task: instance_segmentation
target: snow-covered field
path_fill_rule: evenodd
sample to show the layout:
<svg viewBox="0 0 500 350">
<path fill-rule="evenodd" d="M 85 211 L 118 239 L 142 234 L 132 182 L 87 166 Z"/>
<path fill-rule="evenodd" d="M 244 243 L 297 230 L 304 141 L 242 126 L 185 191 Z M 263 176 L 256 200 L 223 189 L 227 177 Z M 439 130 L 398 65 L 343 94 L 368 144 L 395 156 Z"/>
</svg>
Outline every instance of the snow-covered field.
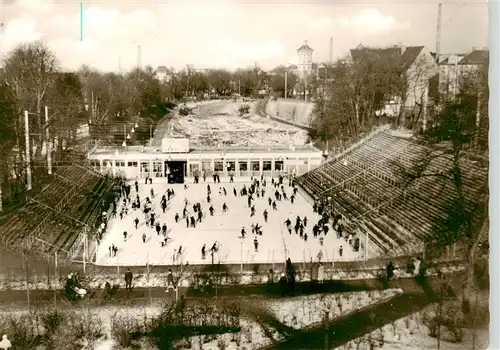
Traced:
<svg viewBox="0 0 500 350">
<path fill-rule="evenodd" d="M 298 329 L 322 322 L 327 313 L 330 320 L 334 319 L 365 307 L 377 302 L 383 302 L 403 292 L 399 289 L 386 289 L 388 290 L 351 293 L 331 294 L 322 294 L 286 299 L 279 302 L 273 301 L 267 301 L 263 303 L 267 309 L 271 311 L 283 324 Z"/>
<path fill-rule="evenodd" d="M 132 266 L 149 264 L 164 265 L 175 263 L 204 264 L 210 263 L 211 258 L 209 250 L 216 240 L 219 244 L 220 248 L 214 259 L 223 263 L 274 263 L 281 264 L 289 256 L 294 264 L 303 262 L 318 261 L 318 253 L 322 252 L 322 261 L 355 260 L 360 258 L 360 253 L 355 253 L 345 239 L 338 239 L 332 228 L 324 238 L 324 246 L 320 245 L 319 239 L 313 237 L 312 228 L 319 218 L 305 199 L 298 193 L 294 203 L 284 200 L 277 202 L 278 211 L 274 211 L 267 201 L 268 197 L 273 197 L 275 190 L 268 179 L 265 197 L 255 197 L 254 203 L 256 210 L 255 216 L 251 217 L 247 202 L 247 197 L 240 197 L 239 192 L 245 183 L 225 184 L 218 185 L 210 183 L 212 194 L 211 204 L 207 203 L 207 183 L 191 184 L 184 190 L 183 185 L 165 184 L 139 185 L 139 195 L 143 202 L 153 188 L 156 197 L 152 199 L 159 222 L 167 224 L 169 241 L 166 246 L 162 247 L 163 236 L 156 233 L 155 229 L 146 226 L 143 213 L 129 208 L 128 214 L 122 219 L 118 216 L 110 219 L 107 232 L 97 252 L 97 265 L 128 265 Z M 181 219 L 177 224 L 174 219 L 176 212 L 182 217 L 185 199 L 189 200 L 188 211 L 192 216 L 192 205 L 197 202 L 201 203 L 204 219 L 194 228 L 186 228 L 186 221 Z M 309 218 L 304 232 L 309 236 L 307 242 L 302 239 L 293 231 L 289 234 L 283 222 L 289 217 L 294 226 L 296 216 Z M 175 191 L 175 196 L 171 198 L 165 214 L 160 207 L 161 196 L 169 187 Z M 252 234 L 251 224 L 260 224 L 263 233 L 260 237 Z M 116 257 L 110 257 L 109 249 L 112 243 L 119 248 Z M 206 259 L 202 261 L 201 248 L 206 244 Z M 263 212 L 266 208 L 269 214 L 268 223 L 263 220 Z M 208 209 L 212 204 L 215 210 L 214 216 L 210 216 Z M 140 221 L 139 226 L 135 229 L 133 220 L 137 217 Z M 259 241 L 258 252 L 254 247 L 254 237 Z M 243 240 L 240 231 L 244 227 L 247 234 Z M 222 212 L 222 204 L 227 203 L 228 211 Z M 147 235 L 146 243 L 141 242 L 143 232 Z M 292 189 L 285 185 L 289 197 L 292 193 Z M 343 246 L 343 257 L 339 256 L 339 247 Z M 223 195 L 222 186 L 226 187 L 227 195 Z M 176 253 L 182 245 L 182 255 Z M 238 195 L 234 197 L 233 188 L 237 191 Z M 135 188 L 130 195 L 135 198 Z M 122 234 L 127 231 L 127 240 Z"/>
<path fill-rule="evenodd" d="M 275 314 L 279 320 L 296 329 L 313 326 L 322 322 L 325 312 L 329 310 L 329 321 L 375 303 L 385 301 L 399 294 L 402 290 L 392 289 L 382 291 L 346 293 L 333 295 L 324 295 L 304 296 L 283 300 L 265 301 L 265 308 Z M 256 320 L 245 317 L 240 320 L 242 331 L 231 334 L 223 334 L 211 337 L 207 336 L 193 336 L 183 345 L 179 343 L 179 349 L 191 349 L 216 350 L 221 349 L 221 343 L 225 344 L 227 350 L 232 349 L 250 350 L 271 345 L 272 341 L 261 326 Z M 140 308 L 122 308 L 110 307 L 95 309 L 102 320 L 103 332 L 108 336 L 95 349 L 104 350 L 113 349 L 116 344 L 110 336 L 112 316 L 129 316 L 138 319 L 149 318 L 158 315 L 162 311 L 159 306 Z M 282 336 L 268 325 L 267 328 L 276 340 L 282 340 Z"/>
<path fill-rule="evenodd" d="M 276 101 L 268 100 L 266 107 L 266 113 L 274 117 L 278 117 L 288 121 L 293 121 L 298 124 L 308 126 L 310 122 L 314 108 L 314 103 L 299 100 L 291 99 L 279 99 Z"/>
<path fill-rule="evenodd" d="M 217 147 L 222 141 L 226 146 L 239 147 L 265 146 L 269 147 L 278 146 L 286 148 L 291 144 L 296 145 L 304 145 L 308 139 L 307 133 L 303 130 L 257 116 L 254 110 L 254 103 L 250 102 L 217 101 L 213 103 L 193 104 L 192 114 L 185 116 L 176 116 L 167 127 L 172 130 L 172 135 L 182 135 L 190 137 L 190 143 L 194 148 Z M 240 117 L 238 110 L 242 104 L 250 105 L 250 112 Z"/>
<path fill-rule="evenodd" d="M 429 336 L 429 329 L 423 323 L 423 315 L 430 309 L 435 307 L 435 304 L 417 313 L 407 316 L 370 333 L 361 338 L 353 340 L 335 350 L 373 349 L 388 350 L 396 349 L 403 350 L 426 349 L 437 349 L 437 339 Z M 472 349 L 472 331 L 468 329 L 464 329 L 464 339 L 460 342 L 453 342 L 449 332 L 443 326 L 440 348 L 444 350 L 467 350 Z M 489 332 L 487 328 L 482 327 L 477 330 L 475 349 L 487 349 L 489 342 Z M 373 347 L 369 347 L 371 343 Z"/>
<path fill-rule="evenodd" d="M 262 305 L 286 325 L 298 329 L 315 326 L 322 322 L 328 311 L 328 320 L 333 320 L 378 302 L 384 302 L 399 294 L 402 290 L 393 289 L 381 291 L 342 293 L 343 294 L 303 296 L 288 299 L 274 300 L 266 300 Z M 436 306 L 432 305 L 420 312 L 408 316 L 385 326 L 361 338 L 353 340 L 336 350 L 375 349 L 385 350 L 394 349 L 406 350 L 421 349 L 437 349 L 437 340 L 430 337 L 428 328 L 423 325 L 422 316 L 428 310 Z M 266 324 L 265 331 L 256 319 L 245 317 L 240 322 L 242 330 L 238 333 L 209 336 L 194 336 L 178 344 L 178 349 L 201 349 L 205 350 L 232 349 L 250 350 L 271 345 L 270 336 L 279 341 L 284 338 L 274 329 Z M 113 306 L 85 309 L 100 318 L 102 325 L 102 333 L 106 336 L 92 348 L 95 350 L 107 350 L 116 349 L 117 343 L 111 338 L 111 327 L 113 317 L 128 317 L 138 320 L 150 319 L 160 314 L 162 305 L 158 303 L 150 306 L 133 307 Z M 472 348 L 472 336 L 470 330 L 464 329 L 465 336 L 462 342 L 451 343 L 449 333 L 444 329 L 442 333 L 441 349 L 450 350 L 454 349 L 463 350 Z M 477 332 L 476 349 L 487 349 L 489 332 L 481 326 Z M 28 313 L 25 311 L 13 311 L 3 308 L 0 312 L 0 318 L 8 314 L 19 315 Z M 370 348 L 370 343 L 375 346 Z"/>
</svg>

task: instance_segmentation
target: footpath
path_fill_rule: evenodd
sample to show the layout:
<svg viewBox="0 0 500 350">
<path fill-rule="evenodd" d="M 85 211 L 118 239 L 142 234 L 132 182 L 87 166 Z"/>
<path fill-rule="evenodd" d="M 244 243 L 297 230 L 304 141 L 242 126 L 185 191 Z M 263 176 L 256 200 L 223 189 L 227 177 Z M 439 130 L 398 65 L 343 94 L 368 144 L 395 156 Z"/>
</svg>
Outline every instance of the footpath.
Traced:
<svg viewBox="0 0 500 350">
<path fill-rule="evenodd" d="M 209 290 L 197 289 L 190 287 L 178 287 L 178 297 L 183 296 L 187 299 L 210 298 L 219 297 L 224 298 L 258 296 L 269 298 L 276 298 L 281 297 L 281 290 L 278 283 L 272 284 L 224 285 Z M 297 282 L 295 288 L 295 295 L 306 295 L 322 293 L 338 293 L 377 290 L 383 289 L 382 283 L 376 279 L 366 279 L 362 280 L 344 280 L 326 281 L 321 284 L 312 284 L 309 282 Z M 171 290 L 167 293 L 165 287 L 153 287 L 149 288 L 135 287 L 129 291 L 122 288 L 117 289 L 107 303 L 113 304 L 128 300 L 134 300 L 147 302 L 152 299 L 165 299 L 175 297 L 175 292 Z M 54 297 L 57 300 L 64 300 L 62 290 L 29 290 L 29 297 L 31 305 L 51 303 L 54 302 Z M 0 305 L 5 304 L 27 304 L 28 294 L 27 290 L 4 290 L 0 292 Z M 95 290 L 89 290 L 89 295 L 84 299 L 87 301 L 101 301 L 106 298 L 104 289 L 97 289 Z"/>
<path fill-rule="evenodd" d="M 208 290 L 197 289 L 193 287 L 178 287 L 177 297 L 183 297 L 187 299 L 212 299 L 216 297 L 229 299 L 237 297 L 252 298 L 282 298 L 281 290 L 278 284 L 224 285 Z M 102 289 L 90 290 L 84 301 L 89 304 L 104 305 L 111 304 L 146 304 L 153 300 L 175 299 L 176 295 L 175 291 L 166 292 L 166 287 L 154 287 L 148 288 L 136 287 L 129 291 L 122 288 L 117 289 L 110 298 L 106 300 L 106 292 Z M 295 288 L 294 296 L 325 293 L 325 294 L 381 290 L 387 287 L 380 279 L 359 279 L 357 280 L 342 280 L 326 281 L 321 284 L 312 284 L 308 282 L 297 282 Z M 29 290 L 29 296 L 30 304 L 35 306 L 53 303 L 55 301 L 64 301 L 63 290 Z M 0 294 L 0 306 L 10 306 L 25 307 L 28 303 L 28 290 L 2 290 Z M 425 293 L 413 278 L 400 278 L 391 283 L 391 288 L 399 288 L 408 293 Z M 436 278 L 432 277 L 428 279 L 428 293 L 432 293 L 431 289 L 435 289 L 439 282 Z M 460 279 L 462 274 L 455 274 L 454 279 Z"/>
</svg>

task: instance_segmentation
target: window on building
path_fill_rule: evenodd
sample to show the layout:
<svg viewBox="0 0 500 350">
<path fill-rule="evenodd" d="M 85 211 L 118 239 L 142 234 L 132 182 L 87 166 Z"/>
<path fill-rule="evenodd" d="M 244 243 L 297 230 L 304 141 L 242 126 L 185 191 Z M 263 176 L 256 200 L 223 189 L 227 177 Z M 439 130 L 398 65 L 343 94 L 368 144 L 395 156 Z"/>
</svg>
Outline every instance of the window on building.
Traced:
<svg viewBox="0 0 500 350">
<path fill-rule="evenodd" d="M 141 162 L 141 172 L 149 172 L 149 162 Z"/>
<path fill-rule="evenodd" d="M 214 164 L 214 171 L 215 171 L 219 172 L 224 170 L 223 167 L 223 161 L 215 161 Z"/>
<path fill-rule="evenodd" d="M 242 171 L 248 171 L 248 163 L 245 161 L 240 161 L 239 164 L 239 170 Z"/>
<path fill-rule="evenodd" d="M 125 161 L 121 160 L 116 160 L 115 163 L 117 167 L 125 167 Z"/>
<path fill-rule="evenodd" d="M 162 162 L 153 162 L 153 172 L 162 172 Z"/>
<path fill-rule="evenodd" d="M 251 170 L 254 171 L 259 171 L 260 169 L 260 162 L 258 161 L 251 161 Z"/>
<path fill-rule="evenodd" d="M 128 162 L 128 167 L 137 167 L 138 165 L 138 163 L 136 162 Z"/>
<path fill-rule="evenodd" d="M 266 160 L 267 161 L 263 161 L 263 171 L 271 171 L 272 169 L 272 161 Z"/>
<path fill-rule="evenodd" d="M 236 169 L 236 162 L 234 161 L 227 161 L 226 166 L 228 171 L 235 171 Z"/>
<path fill-rule="evenodd" d="M 283 171 L 284 169 L 284 163 L 285 162 L 277 160 L 279 161 L 275 161 L 275 169 L 273 170 L 278 171 Z"/>
</svg>

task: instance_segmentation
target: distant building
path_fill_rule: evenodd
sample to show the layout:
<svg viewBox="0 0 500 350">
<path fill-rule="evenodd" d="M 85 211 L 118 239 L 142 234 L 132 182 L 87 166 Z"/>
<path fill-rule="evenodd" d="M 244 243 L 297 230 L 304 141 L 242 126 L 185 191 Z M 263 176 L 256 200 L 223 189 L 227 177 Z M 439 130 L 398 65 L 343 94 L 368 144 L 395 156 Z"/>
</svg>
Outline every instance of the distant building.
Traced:
<svg viewBox="0 0 500 350">
<path fill-rule="evenodd" d="M 313 70 L 313 66 L 312 59 L 313 49 L 308 45 L 306 40 L 303 45 L 297 50 L 298 59 L 297 72 L 300 78 L 304 79 L 307 75 L 311 74 Z"/>
<path fill-rule="evenodd" d="M 439 60 L 439 87 L 438 89 L 440 94 L 443 98 L 443 100 L 447 100 L 451 99 L 455 96 L 458 91 L 458 83 L 459 69 L 458 64 L 465 56 L 465 54 L 450 54 L 448 55 L 440 55 Z"/>
<path fill-rule="evenodd" d="M 405 96 L 393 96 L 389 104 L 391 105 L 390 109 L 393 110 L 395 103 L 401 103 L 405 110 L 413 110 L 417 107 L 421 107 L 428 104 L 429 92 L 429 80 L 438 73 L 438 67 L 434 57 L 424 46 L 407 46 L 400 45 L 384 48 L 367 48 L 360 44 L 357 48 L 350 50 L 351 55 L 350 59 L 352 63 L 361 62 L 366 58 L 375 59 L 385 63 L 390 68 L 394 68 L 394 74 L 405 74 L 406 87 Z"/>
<path fill-rule="evenodd" d="M 155 73 L 156 78 L 161 81 L 167 81 L 169 76 L 169 72 L 166 66 L 158 66 L 158 67 Z"/>
<path fill-rule="evenodd" d="M 486 49 L 472 49 L 474 50 L 467 54 L 463 53 L 457 54 L 440 55 L 439 60 L 439 92 L 444 100 L 448 100 L 453 99 L 458 92 L 460 81 L 460 77 L 475 72 L 482 67 L 487 67 L 489 63 L 489 51 Z"/>
<path fill-rule="evenodd" d="M 209 72 L 213 69 L 211 68 L 205 67 L 192 64 L 187 64 L 186 67 L 188 73 L 200 73 L 204 74 Z"/>
</svg>

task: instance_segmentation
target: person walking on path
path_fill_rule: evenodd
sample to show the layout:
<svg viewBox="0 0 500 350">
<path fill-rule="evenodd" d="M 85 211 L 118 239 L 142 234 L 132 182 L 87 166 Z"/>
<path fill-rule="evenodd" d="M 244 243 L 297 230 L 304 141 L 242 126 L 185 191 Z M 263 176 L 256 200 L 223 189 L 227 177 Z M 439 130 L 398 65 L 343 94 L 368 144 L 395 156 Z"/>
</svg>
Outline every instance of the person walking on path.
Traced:
<svg viewBox="0 0 500 350">
<path fill-rule="evenodd" d="M 126 290 L 130 290 L 129 291 L 132 289 L 132 285 L 133 275 L 130 269 L 131 268 L 128 268 L 125 274 L 125 280 Z"/>
</svg>

